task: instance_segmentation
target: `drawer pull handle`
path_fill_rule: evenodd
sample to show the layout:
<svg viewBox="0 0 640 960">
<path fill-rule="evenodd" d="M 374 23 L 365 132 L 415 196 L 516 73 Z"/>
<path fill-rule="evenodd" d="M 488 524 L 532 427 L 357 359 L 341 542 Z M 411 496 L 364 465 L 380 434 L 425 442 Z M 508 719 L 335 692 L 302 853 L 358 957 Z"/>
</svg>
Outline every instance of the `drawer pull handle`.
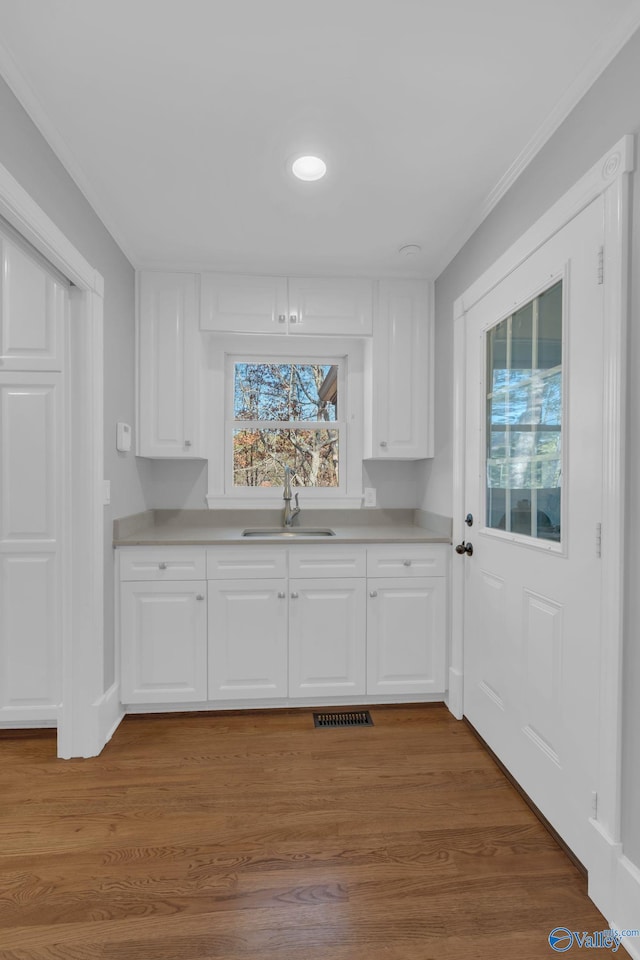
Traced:
<svg viewBox="0 0 640 960">
<path fill-rule="evenodd" d="M 380 441 L 380 447 L 385 448 L 387 447 L 387 441 Z"/>
<path fill-rule="evenodd" d="M 202 594 L 197 594 L 196 599 L 196 600 L 201 601 L 205 600 L 204 599 L 204 595 Z"/>
<path fill-rule="evenodd" d="M 292 592 L 291 594 L 291 598 L 293 599 L 297 599 L 299 595 L 297 592 Z"/>
<path fill-rule="evenodd" d="M 167 569 L 167 563 L 165 562 L 160 562 L 158 565 L 159 569 L 162 570 Z"/>
<path fill-rule="evenodd" d="M 372 598 L 376 598 L 378 594 L 376 590 L 372 590 L 371 592 L 370 590 L 369 596 Z"/>
<path fill-rule="evenodd" d="M 407 567 L 409 567 L 412 565 L 412 561 L 408 559 L 403 561 L 403 565 Z"/>
<path fill-rule="evenodd" d="M 285 592 L 281 591 L 277 595 L 279 599 L 285 599 L 286 595 Z"/>
</svg>

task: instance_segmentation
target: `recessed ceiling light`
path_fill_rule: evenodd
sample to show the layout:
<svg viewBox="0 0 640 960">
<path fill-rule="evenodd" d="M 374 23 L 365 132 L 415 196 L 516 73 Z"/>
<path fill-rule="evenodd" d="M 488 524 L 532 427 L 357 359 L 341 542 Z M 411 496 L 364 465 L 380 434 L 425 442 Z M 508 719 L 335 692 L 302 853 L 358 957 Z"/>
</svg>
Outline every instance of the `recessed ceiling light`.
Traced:
<svg viewBox="0 0 640 960">
<path fill-rule="evenodd" d="M 420 254 L 422 249 L 419 244 L 405 244 L 399 248 L 398 252 L 402 255 L 406 257 L 412 257 L 416 256 Z"/>
<path fill-rule="evenodd" d="M 314 156 L 303 156 L 296 159 L 292 164 L 291 169 L 294 175 L 299 179 L 305 181 L 313 181 L 321 179 L 326 174 L 326 164 L 321 158 Z"/>
</svg>

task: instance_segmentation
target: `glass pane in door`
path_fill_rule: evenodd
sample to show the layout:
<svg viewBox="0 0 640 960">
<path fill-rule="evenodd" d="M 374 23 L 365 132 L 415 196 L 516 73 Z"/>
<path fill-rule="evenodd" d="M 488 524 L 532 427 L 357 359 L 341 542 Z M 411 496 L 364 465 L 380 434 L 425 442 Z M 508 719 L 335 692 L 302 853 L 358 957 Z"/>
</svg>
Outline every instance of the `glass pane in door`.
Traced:
<svg viewBox="0 0 640 960">
<path fill-rule="evenodd" d="M 487 376 L 486 381 L 486 523 L 488 527 L 544 540 L 561 541 L 562 415 L 562 280 L 551 287 L 490 329 L 486 335 Z"/>
</svg>

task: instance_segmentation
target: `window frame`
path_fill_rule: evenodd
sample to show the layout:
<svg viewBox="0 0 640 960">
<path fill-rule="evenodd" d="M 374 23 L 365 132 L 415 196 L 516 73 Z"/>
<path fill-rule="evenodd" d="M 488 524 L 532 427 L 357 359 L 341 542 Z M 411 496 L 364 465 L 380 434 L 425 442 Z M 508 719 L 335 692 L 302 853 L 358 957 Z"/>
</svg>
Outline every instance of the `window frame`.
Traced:
<svg viewBox="0 0 640 960">
<path fill-rule="evenodd" d="M 569 371 L 566 365 L 569 333 L 567 319 L 569 315 L 568 306 L 568 268 L 566 264 L 563 269 L 546 278 L 544 283 L 532 290 L 500 317 L 489 324 L 482 330 L 483 377 L 481 401 L 485 405 L 487 396 L 488 342 L 488 333 L 500 323 L 512 316 L 520 309 L 539 297 L 558 283 L 562 282 L 562 334 L 561 339 L 562 361 L 560 366 L 562 378 L 561 427 L 561 477 L 565 480 L 569 472 L 568 450 L 564 432 L 568 414 L 568 383 Z M 480 490 L 482 509 L 481 533 L 492 538 L 520 544 L 532 549 L 565 556 L 568 550 L 567 505 L 564 490 L 566 481 L 561 484 L 560 525 L 561 531 L 559 540 L 548 539 L 489 526 L 487 522 L 487 493 L 489 489 L 487 475 L 487 440 L 488 426 L 486 414 L 482 418 L 480 458 L 481 469 Z M 534 506 L 537 510 L 537 497 Z"/>
</svg>

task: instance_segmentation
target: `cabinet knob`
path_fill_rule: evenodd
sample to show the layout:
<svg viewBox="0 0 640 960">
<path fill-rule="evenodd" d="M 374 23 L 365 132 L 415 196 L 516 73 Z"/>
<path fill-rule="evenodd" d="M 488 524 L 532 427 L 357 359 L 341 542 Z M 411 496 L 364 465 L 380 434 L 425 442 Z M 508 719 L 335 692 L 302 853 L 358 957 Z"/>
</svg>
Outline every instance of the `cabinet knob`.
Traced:
<svg viewBox="0 0 640 960">
<path fill-rule="evenodd" d="M 191 447 L 192 445 L 192 441 L 190 440 L 185 440 L 184 445 L 186 447 Z"/>
<path fill-rule="evenodd" d="M 299 595 L 297 592 L 291 592 L 291 598 L 293 599 L 297 599 Z"/>
<path fill-rule="evenodd" d="M 286 596 L 285 592 L 281 591 L 277 593 L 277 595 L 279 599 L 284 599 Z"/>
<path fill-rule="evenodd" d="M 165 562 L 160 562 L 158 565 L 158 566 L 160 570 L 164 570 L 167 569 L 167 563 Z"/>
<path fill-rule="evenodd" d="M 286 321 L 286 315 L 282 314 L 278 316 L 278 322 L 281 323 L 285 323 Z"/>
<path fill-rule="evenodd" d="M 409 559 L 407 559 L 403 561 L 403 565 L 406 567 L 410 567 L 412 565 L 412 561 Z"/>
<path fill-rule="evenodd" d="M 380 441 L 380 447 L 385 448 L 387 447 L 387 441 Z"/>
<path fill-rule="evenodd" d="M 372 598 L 376 598 L 378 594 L 376 590 L 372 590 L 371 592 L 370 590 L 369 596 Z"/>
<path fill-rule="evenodd" d="M 289 318 L 291 324 L 292 323 L 297 323 L 298 321 L 297 315 L 293 314 L 291 314 Z"/>
<path fill-rule="evenodd" d="M 196 600 L 201 601 L 205 600 L 204 599 L 204 595 L 202 594 L 197 594 L 196 596 Z"/>
</svg>

